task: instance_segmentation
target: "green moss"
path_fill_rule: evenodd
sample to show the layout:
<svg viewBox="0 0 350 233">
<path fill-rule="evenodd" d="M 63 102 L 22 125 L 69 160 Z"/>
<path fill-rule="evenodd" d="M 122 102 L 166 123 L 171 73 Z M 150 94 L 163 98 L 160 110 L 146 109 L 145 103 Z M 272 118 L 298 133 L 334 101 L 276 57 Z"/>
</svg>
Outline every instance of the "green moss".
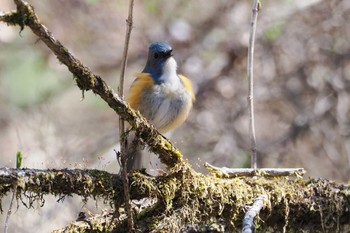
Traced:
<svg viewBox="0 0 350 233">
<path fill-rule="evenodd" d="M 89 77 L 90 79 L 90 86 L 92 89 L 95 85 L 95 77 L 92 73 Z"/>
<path fill-rule="evenodd" d="M 64 53 L 65 55 L 69 54 L 69 52 L 67 48 L 63 46 L 61 46 L 60 49 L 60 53 Z"/>
<path fill-rule="evenodd" d="M 108 93 L 112 96 L 114 96 L 114 90 L 110 87 L 108 87 Z"/>
</svg>

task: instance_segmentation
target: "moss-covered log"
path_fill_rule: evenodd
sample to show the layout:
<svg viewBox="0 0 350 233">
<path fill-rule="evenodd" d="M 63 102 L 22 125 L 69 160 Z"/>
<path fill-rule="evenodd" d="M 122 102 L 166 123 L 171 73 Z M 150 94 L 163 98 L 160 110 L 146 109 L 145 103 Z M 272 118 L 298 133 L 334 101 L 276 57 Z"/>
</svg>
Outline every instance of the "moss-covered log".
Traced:
<svg viewBox="0 0 350 233">
<path fill-rule="evenodd" d="M 298 232 L 302 230 L 306 232 L 345 232 L 350 229 L 350 186 L 322 179 L 305 180 L 299 177 L 295 178 L 282 177 L 274 178 L 261 177 L 224 179 L 212 176 L 207 176 L 194 172 L 192 168 L 187 167 L 179 172 L 174 172 L 162 177 L 152 177 L 136 172 L 129 175 L 130 182 L 131 198 L 135 200 L 148 197 L 142 201 L 149 204 L 146 208 L 141 204 L 133 204 L 136 215 L 136 227 L 141 232 L 177 232 L 196 229 L 201 232 L 205 229 L 211 229 L 215 231 L 232 232 L 239 231 L 246 208 L 253 203 L 256 197 L 262 194 L 267 195 L 269 200 L 268 207 L 261 212 L 258 222 L 259 229 L 273 229 L 276 233 L 286 228 L 286 232 Z M 102 171 L 94 170 L 48 170 L 14 169 L 2 168 L 0 172 L 0 197 L 5 196 L 16 184 L 18 196 L 24 199 L 28 196 L 41 199 L 48 193 L 60 196 L 76 194 L 86 198 L 90 197 L 94 198 L 100 197 L 113 203 L 114 208 L 110 212 L 103 215 L 84 219 L 67 226 L 64 232 L 75 232 L 78 228 L 80 232 L 123 232 L 125 225 L 125 213 L 123 209 L 122 191 L 122 184 L 119 176 Z M 32 193 L 37 194 L 22 196 L 25 194 Z"/>
</svg>

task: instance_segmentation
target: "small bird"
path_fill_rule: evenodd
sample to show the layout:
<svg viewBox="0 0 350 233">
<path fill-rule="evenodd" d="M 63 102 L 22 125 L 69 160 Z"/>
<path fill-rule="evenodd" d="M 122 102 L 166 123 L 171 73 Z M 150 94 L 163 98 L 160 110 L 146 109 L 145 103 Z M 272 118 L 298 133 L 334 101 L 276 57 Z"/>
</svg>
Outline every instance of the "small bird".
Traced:
<svg viewBox="0 0 350 233">
<path fill-rule="evenodd" d="M 127 100 L 131 107 L 139 111 L 160 133 L 164 134 L 180 125 L 186 120 L 194 102 L 195 97 L 191 81 L 184 76 L 177 73 L 177 63 L 173 57 L 172 48 L 167 42 L 156 42 L 149 45 L 148 59 L 145 67 L 141 73 L 136 74 L 136 78 L 131 86 L 127 96 Z M 135 150 L 129 150 L 127 169 L 128 171 L 141 168 L 141 154 Z M 129 146 L 133 140 L 128 140 Z"/>
</svg>

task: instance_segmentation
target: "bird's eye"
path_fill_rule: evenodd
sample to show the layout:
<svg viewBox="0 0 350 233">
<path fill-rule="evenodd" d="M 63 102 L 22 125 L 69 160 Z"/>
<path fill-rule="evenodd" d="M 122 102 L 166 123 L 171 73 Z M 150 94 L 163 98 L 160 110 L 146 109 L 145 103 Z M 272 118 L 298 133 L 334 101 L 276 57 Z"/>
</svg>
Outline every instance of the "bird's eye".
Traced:
<svg viewBox="0 0 350 233">
<path fill-rule="evenodd" d="M 155 52 L 154 57 L 156 60 L 159 56 L 159 54 L 157 53 L 156 54 Z"/>
</svg>

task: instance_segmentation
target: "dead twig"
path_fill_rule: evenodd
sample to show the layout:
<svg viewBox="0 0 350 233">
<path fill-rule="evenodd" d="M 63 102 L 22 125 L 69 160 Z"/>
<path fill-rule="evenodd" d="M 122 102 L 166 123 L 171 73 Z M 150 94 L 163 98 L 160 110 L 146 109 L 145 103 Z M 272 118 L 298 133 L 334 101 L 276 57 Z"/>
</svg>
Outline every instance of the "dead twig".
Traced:
<svg viewBox="0 0 350 233">
<path fill-rule="evenodd" d="M 126 144 L 125 127 L 125 123 L 122 117 L 119 117 L 119 134 L 120 138 L 121 158 L 121 173 L 123 182 L 124 192 L 125 204 L 127 212 L 128 231 L 133 233 L 134 229 L 133 214 L 131 209 L 129 189 L 129 185 L 127 167 L 127 155 Z M 133 12 L 134 0 L 130 0 L 129 4 L 129 8 L 128 17 L 126 21 L 126 31 L 124 48 L 122 60 L 122 64 L 120 77 L 119 90 L 119 96 L 124 97 L 124 81 L 126 66 L 127 66 L 128 52 L 129 45 L 133 22 Z"/>
<path fill-rule="evenodd" d="M 268 200 L 267 195 L 262 195 L 257 197 L 253 204 L 245 214 L 243 221 L 242 233 L 251 233 L 255 232 L 255 227 L 254 220 L 259 213 L 262 208 L 267 206 L 267 204 Z"/>
<path fill-rule="evenodd" d="M 257 169 L 257 147 L 255 131 L 254 108 L 254 97 L 253 92 L 254 84 L 253 73 L 254 51 L 254 47 L 256 28 L 258 12 L 258 0 L 254 0 L 253 2 L 252 9 L 252 14 L 250 24 L 250 34 L 248 50 L 247 75 L 248 73 L 249 91 L 248 98 L 249 112 L 250 120 L 249 125 L 249 129 L 251 148 L 251 168 Z"/>
<path fill-rule="evenodd" d="M 17 183 L 13 184 L 14 188 L 13 187 L 13 192 L 9 207 L 8 211 L 7 212 L 5 223 L 4 229 L 4 233 L 6 233 L 8 232 L 8 228 L 11 214 L 12 214 L 12 208 L 14 200 L 15 196 L 16 198 L 18 184 Z M 21 166 L 22 161 L 23 157 L 22 153 L 19 150 L 16 155 L 16 167 L 18 170 Z"/>
<path fill-rule="evenodd" d="M 246 176 L 267 176 L 271 177 L 288 176 L 301 176 L 307 172 L 302 168 L 263 168 L 259 169 L 249 168 L 233 168 L 221 167 L 223 168 L 216 167 L 208 163 L 204 163 L 206 164 L 204 165 L 209 172 L 219 177 L 226 177 L 230 178 Z"/>
<path fill-rule="evenodd" d="M 17 192 L 17 185 L 16 183 L 13 189 L 12 199 L 11 197 L 11 199 L 9 208 L 7 212 L 5 223 L 4 229 L 4 233 L 7 233 L 8 232 L 8 228 L 11 214 L 12 214 L 12 207 L 14 200 L 15 197 Z"/>
</svg>

